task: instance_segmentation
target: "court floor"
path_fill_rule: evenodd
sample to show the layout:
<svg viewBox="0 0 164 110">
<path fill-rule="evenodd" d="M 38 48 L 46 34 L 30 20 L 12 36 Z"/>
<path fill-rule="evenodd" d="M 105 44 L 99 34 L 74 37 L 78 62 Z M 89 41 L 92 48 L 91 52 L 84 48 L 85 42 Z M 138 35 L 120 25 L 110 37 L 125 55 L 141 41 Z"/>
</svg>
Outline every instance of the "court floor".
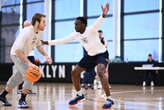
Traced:
<svg viewBox="0 0 164 110">
<path fill-rule="evenodd" d="M 24 110 L 105 110 L 101 108 L 104 102 L 104 92 L 101 90 L 87 90 L 86 93 L 87 95 L 85 100 L 74 106 L 69 106 L 68 103 L 70 99 L 74 96 L 75 96 L 75 91 L 72 85 L 73 84 L 53 83 L 37 83 L 36 85 L 35 83 L 33 90 L 37 94 L 29 94 L 27 97 L 27 101 L 30 106 L 30 108 Z M 112 85 L 112 89 L 111 89 L 113 100 L 114 98 L 115 104 L 112 108 L 107 110 L 164 110 L 164 87 L 160 86 L 161 87 L 146 87 L 130 85 Z M 19 108 L 17 108 L 17 103 L 20 96 L 21 95 L 17 94 L 17 89 L 15 89 L 12 93 L 7 96 L 9 102 L 10 101 L 11 102 L 13 106 L 9 107 L 4 107 L 1 103 L 0 106 L 0 110 L 23 110 Z M 0 91 L 2 91 L 5 86 L 4 84 L 0 84 Z"/>
</svg>

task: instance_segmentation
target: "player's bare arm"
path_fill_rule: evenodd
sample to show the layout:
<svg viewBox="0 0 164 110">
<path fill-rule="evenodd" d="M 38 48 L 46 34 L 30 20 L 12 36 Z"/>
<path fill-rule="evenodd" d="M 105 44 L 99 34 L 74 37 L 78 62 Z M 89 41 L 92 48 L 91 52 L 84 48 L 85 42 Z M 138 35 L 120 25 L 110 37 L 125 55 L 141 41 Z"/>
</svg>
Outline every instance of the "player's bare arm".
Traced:
<svg viewBox="0 0 164 110">
<path fill-rule="evenodd" d="M 36 47 L 41 54 L 45 57 L 46 61 L 50 64 L 52 64 L 52 60 L 48 55 L 42 46 L 38 46 Z"/>
<path fill-rule="evenodd" d="M 32 65 L 32 63 L 28 60 L 26 56 L 25 56 L 23 51 L 19 49 L 18 48 L 15 52 L 17 57 L 18 56 L 19 57 L 21 61 L 29 65 Z"/>
</svg>

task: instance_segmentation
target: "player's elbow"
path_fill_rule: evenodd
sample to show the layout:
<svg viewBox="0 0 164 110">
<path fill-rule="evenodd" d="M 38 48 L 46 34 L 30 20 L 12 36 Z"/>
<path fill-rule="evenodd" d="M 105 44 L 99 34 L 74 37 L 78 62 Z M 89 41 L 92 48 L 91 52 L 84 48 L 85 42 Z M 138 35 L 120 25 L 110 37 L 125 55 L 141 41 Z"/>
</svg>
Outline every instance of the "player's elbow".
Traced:
<svg viewBox="0 0 164 110">
<path fill-rule="evenodd" d="M 20 56 L 23 52 L 22 50 L 18 49 L 16 49 L 15 52 L 16 56 Z"/>
</svg>

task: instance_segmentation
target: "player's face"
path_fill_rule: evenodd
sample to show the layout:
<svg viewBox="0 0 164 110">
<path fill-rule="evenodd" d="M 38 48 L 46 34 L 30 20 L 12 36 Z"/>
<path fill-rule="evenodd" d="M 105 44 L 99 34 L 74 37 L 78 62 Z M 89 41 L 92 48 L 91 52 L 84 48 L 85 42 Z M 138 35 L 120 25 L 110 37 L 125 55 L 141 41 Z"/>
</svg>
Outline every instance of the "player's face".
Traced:
<svg viewBox="0 0 164 110">
<path fill-rule="evenodd" d="M 102 37 L 102 34 L 104 33 L 100 32 L 99 33 L 99 37 Z"/>
<path fill-rule="evenodd" d="M 76 20 L 75 23 L 75 28 L 76 32 L 82 32 L 85 28 L 84 24 L 79 20 Z"/>
<path fill-rule="evenodd" d="M 152 59 L 152 57 L 150 56 L 148 56 L 148 60 L 151 61 Z"/>
<path fill-rule="evenodd" d="M 39 29 L 39 30 L 43 31 L 44 30 L 46 25 L 45 18 L 46 17 L 42 17 L 38 27 Z"/>
</svg>

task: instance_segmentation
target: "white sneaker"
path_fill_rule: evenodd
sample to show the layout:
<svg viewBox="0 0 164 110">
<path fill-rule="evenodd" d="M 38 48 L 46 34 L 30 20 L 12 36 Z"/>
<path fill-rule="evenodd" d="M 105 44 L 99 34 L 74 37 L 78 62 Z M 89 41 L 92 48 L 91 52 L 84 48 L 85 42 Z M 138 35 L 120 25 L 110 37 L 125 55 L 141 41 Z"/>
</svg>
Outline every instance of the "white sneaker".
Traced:
<svg viewBox="0 0 164 110">
<path fill-rule="evenodd" d="M 146 82 L 144 80 L 143 82 L 143 87 L 147 86 L 146 85 Z"/>
<path fill-rule="evenodd" d="M 151 82 L 151 86 L 154 86 L 154 82 L 152 80 Z"/>
</svg>

